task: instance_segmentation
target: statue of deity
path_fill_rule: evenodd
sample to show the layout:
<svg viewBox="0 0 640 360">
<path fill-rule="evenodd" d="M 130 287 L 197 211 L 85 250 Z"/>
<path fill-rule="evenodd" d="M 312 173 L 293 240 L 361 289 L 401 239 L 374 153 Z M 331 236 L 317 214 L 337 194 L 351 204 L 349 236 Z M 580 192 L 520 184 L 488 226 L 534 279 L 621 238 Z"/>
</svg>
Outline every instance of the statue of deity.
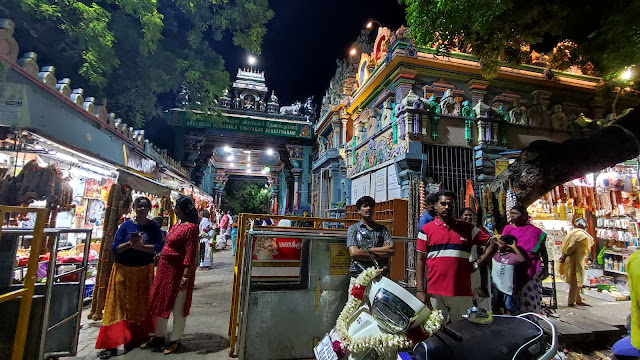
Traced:
<svg viewBox="0 0 640 360">
<path fill-rule="evenodd" d="M 439 121 L 440 117 L 436 114 L 441 114 L 442 109 L 440 105 L 437 101 L 435 96 L 433 95 L 427 100 L 427 111 L 429 112 L 431 129 L 431 137 L 434 141 L 439 135 Z"/>
<path fill-rule="evenodd" d="M 272 93 L 270 97 L 270 102 L 276 104 L 278 104 L 278 97 L 276 96 L 274 91 L 272 89 Z"/>
<path fill-rule="evenodd" d="M 420 134 L 421 132 L 422 113 L 424 109 L 424 103 L 420 98 L 419 95 L 413 103 L 413 107 L 415 111 L 413 114 L 413 133 L 416 135 Z"/>
</svg>

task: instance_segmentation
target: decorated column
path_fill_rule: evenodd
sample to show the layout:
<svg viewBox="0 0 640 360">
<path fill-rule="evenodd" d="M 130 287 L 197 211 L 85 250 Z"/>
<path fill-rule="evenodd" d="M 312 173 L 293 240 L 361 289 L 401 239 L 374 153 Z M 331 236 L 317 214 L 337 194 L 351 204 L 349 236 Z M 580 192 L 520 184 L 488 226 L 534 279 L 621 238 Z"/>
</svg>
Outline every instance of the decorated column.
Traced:
<svg viewBox="0 0 640 360">
<path fill-rule="evenodd" d="M 294 210 L 298 210 L 299 209 L 300 189 L 300 182 L 301 170 L 299 169 L 294 169 L 293 172 L 294 179 L 293 186 L 293 205 L 292 209 Z"/>
</svg>

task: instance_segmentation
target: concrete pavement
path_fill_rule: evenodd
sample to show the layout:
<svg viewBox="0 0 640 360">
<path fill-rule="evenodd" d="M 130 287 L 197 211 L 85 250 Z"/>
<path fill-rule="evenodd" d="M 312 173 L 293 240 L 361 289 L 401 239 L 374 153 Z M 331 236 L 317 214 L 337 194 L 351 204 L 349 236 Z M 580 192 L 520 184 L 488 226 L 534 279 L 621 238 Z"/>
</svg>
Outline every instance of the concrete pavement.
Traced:
<svg viewBox="0 0 640 360">
<path fill-rule="evenodd" d="M 229 359 L 229 346 L 228 325 L 233 277 L 233 259 L 230 245 L 227 249 L 219 251 L 214 254 L 214 267 L 210 270 L 198 270 L 196 277 L 191 310 L 187 322 L 184 336 L 182 340 L 182 348 L 179 353 L 166 356 L 161 353 L 154 353 L 148 350 L 136 349 L 124 355 L 121 348 L 118 356 L 112 359 L 117 360 L 189 359 L 200 360 L 210 360 Z M 89 307 L 85 307 L 79 341 L 77 357 L 60 358 L 68 360 L 93 360 L 98 358 L 99 350 L 94 348 L 100 325 L 99 321 L 86 320 Z M 172 319 L 168 322 L 171 330 Z"/>
</svg>

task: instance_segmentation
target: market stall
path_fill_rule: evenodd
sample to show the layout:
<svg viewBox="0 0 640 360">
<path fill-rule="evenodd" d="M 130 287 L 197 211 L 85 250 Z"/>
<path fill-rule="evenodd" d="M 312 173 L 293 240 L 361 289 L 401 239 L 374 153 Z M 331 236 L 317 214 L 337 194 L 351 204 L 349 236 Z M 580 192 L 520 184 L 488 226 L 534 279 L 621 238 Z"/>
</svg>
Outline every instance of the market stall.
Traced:
<svg viewBox="0 0 640 360">
<path fill-rule="evenodd" d="M 562 246 L 567 233 L 571 230 L 576 219 L 581 218 L 588 220 L 588 231 L 596 241 L 589 260 L 585 265 L 586 271 L 584 294 L 610 301 L 629 300 L 628 278 L 626 272 L 626 261 L 630 255 L 638 249 L 638 221 L 640 221 L 640 209 L 638 178 L 638 159 L 633 159 L 593 174 L 587 174 L 583 177 L 559 186 L 537 201 L 529 209 L 535 224 L 546 231 L 549 235 L 550 252 L 557 261 L 561 255 Z"/>
</svg>

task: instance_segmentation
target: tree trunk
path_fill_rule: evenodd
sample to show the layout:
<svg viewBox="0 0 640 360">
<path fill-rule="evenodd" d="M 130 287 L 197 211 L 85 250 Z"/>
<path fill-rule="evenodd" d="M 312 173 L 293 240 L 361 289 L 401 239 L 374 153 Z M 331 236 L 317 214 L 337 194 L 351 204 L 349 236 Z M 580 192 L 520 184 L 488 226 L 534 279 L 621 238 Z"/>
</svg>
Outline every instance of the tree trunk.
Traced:
<svg viewBox="0 0 640 360">
<path fill-rule="evenodd" d="M 562 143 L 555 143 L 543 140 L 535 141 L 522 151 L 519 157 L 490 184 L 490 189 L 497 194 L 501 188 L 510 184 L 516 194 L 518 202 L 528 206 L 556 186 L 589 173 L 598 171 L 640 155 L 640 106 L 636 106 L 631 112 L 615 121 L 609 125 L 587 136 L 568 140 Z"/>
</svg>

